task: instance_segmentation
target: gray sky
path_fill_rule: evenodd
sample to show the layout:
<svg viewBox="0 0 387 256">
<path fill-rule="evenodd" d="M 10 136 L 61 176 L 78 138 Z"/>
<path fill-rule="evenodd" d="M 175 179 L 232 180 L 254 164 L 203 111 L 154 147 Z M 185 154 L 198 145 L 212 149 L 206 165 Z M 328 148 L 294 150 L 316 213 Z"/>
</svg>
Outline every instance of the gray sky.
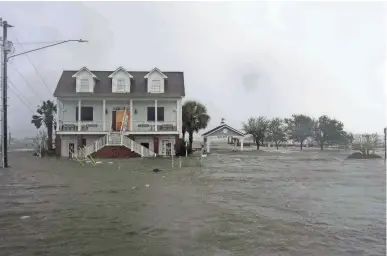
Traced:
<svg viewBox="0 0 387 256">
<path fill-rule="evenodd" d="M 52 92 L 63 69 L 77 69 L 83 66 L 93 69 L 114 69 L 121 65 L 130 70 L 150 70 L 156 66 L 162 70 L 185 72 L 186 98 L 198 100 L 207 106 L 212 119 L 209 128 L 218 125 L 223 116 L 227 123 L 238 128 L 250 116 L 274 116 L 285 117 L 297 112 L 317 117 L 326 113 L 343 121 L 347 130 L 355 132 L 382 132 L 386 122 L 386 92 L 385 88 L 386 68 L 386 4 L 382 2 L 327 2 L 323 3 L 313 2 L 224 2 L 169 3 L 153 2 L 92 2 L 0 2 L 0 16 L 16 27 L 9 30 L 9 37 L 15 44 L 15 53 L 39 47 L 43 44 L 23 44 L 21 48 L 16 42 L 40 42 L 82 38 L 89 40 L 88 44 L 67 44 L 28 54 Z M 9 66 L 9 78 L 34 110 L 39 102 L 53 97 L 43 83 L 26 56 L 21 56 L 12 60 Z M 30 122 L 32 113 L 15 95 L 11 89 L 9 95 L 10 110 L 9 115 L 11 132 L 18 136 L 30 135 L 36 133 Z M 35 94 L 18 73 L 16 68 L 36 91 Z"/>
</svg>

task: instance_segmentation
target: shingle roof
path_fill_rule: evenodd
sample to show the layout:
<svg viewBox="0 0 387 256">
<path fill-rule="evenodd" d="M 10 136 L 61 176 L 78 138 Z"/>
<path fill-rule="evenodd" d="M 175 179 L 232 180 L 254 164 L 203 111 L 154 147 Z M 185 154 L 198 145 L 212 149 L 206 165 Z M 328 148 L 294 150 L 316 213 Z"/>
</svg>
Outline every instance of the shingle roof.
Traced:
<svg viewBox="0 0 387 256">
<path fill-rule="evenodd" d="M 184 76 L 183 72 L 162 72 L 168 77 L 165 81 L 165 92 L 163 93 L 152 94 L 147 92 L 147 86 L 145 77 L 150 71 L 126 71 L 134 77 L 131 81 L 130 95 L 137 97 L 180 97 L 185 96 Z M 55 97 L 68 96 L 90 95 L 99 96 L 117 96 L 117 93 L 112 93 L 112 79 L 108 77 L 114 71 L 99 71 L 89 70 L 98 77 L 99 80 L 96 80 L 96 84 L 94 88 L 94 93 L 76 93 L 76 78 L 71 77 L 80 70 L 72 70 L 70 71 L 63 71 L 56 88 L 54 94 Z"/>
</svg>

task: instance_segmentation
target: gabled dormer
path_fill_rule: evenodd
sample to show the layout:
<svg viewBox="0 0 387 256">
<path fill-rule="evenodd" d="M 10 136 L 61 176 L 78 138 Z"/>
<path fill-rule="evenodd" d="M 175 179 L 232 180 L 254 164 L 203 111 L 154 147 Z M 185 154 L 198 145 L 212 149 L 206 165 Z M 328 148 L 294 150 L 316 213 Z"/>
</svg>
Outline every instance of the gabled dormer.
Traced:
<svg viewBox="0 0 387 256">
<path fill-rule="evenodd" d="M 131 83 L 131 79 L 134 77 L 123 68 L 122 67 L 118 67 L 112 74 L 111 73 L 108 77 L 112 79 L 112 92 L 115 93 L 126 93 L 130 92 Z"/>
<path fill-rule="evenodd" d="M 76 92 L 93 92 L 95 86 L 96 80 L 99 80 L 97 76 L 90 71 L 90 70 L 85 67 L 83 67 L 76 73 L 71 77 L 76 78 Z"/>
<path fill-rule="evenodd" d="M 164 93 L 165 85 L 165 79 L 167 79 L 167 75 L 166 77 L 159 69 L 155 67 L 155 68 L 146 75 L 143 77 L 146 79 L 147 83 L 147 89 L 148 93 Z"/>
</svg>

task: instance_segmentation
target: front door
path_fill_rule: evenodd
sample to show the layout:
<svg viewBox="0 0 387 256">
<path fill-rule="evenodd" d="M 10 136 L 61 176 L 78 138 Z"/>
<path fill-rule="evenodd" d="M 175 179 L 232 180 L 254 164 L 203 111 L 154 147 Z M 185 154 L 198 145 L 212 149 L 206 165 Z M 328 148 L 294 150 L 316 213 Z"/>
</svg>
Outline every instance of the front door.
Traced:
<svg viewBox="0 0 387 256">
<path fill-rule="evenodd" d="M 113 123 L 115 123 L 115 129 L 112 130 L 118 131 L 121 130 L 123 118 L 124 116 L 124 110 L 116 110 L 115 113 L 115 117 L 113 112 L 114 119 L 113 117 Z M 130 112 L 128 112 L 126 113 L 127 117 L 127 129 L 129 129 L 130 125 Z"/>
<path fill-rule="evenodd" d="M 171 156 L 171 151 L 172 147 L 170 146 L 172 146 L 170 141 L 168 140 L 162 140 L 162 155 L 167 156 Z"/>
</svg>

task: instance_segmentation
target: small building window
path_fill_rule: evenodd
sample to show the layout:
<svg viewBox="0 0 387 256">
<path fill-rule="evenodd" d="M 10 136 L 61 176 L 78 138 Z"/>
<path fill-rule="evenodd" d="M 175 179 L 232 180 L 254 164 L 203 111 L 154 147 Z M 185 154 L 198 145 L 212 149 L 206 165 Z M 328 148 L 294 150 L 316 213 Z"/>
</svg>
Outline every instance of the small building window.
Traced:
<svg viewBox="0 0 387 256">
<path fill-rule="evenodd" d="M 161 91 L 161 80 L 159 79 L 153 79 L 151 85 L 151 93 L 160 93 Z"/>
<path fill-rule="evenodd" d="M 125 91 L 125 86 L 126 84 L 124 79 L 118 79 L 117 82 L 116 90 L 119 92 L 121 92 Z"/>
<path fill-rule="evenodd" d="M 87 79 L 80 79 L 80 83 L 79 90 L 81 92 L 88 92 L 89 90 L 89 80 Z"/>
</svg>

